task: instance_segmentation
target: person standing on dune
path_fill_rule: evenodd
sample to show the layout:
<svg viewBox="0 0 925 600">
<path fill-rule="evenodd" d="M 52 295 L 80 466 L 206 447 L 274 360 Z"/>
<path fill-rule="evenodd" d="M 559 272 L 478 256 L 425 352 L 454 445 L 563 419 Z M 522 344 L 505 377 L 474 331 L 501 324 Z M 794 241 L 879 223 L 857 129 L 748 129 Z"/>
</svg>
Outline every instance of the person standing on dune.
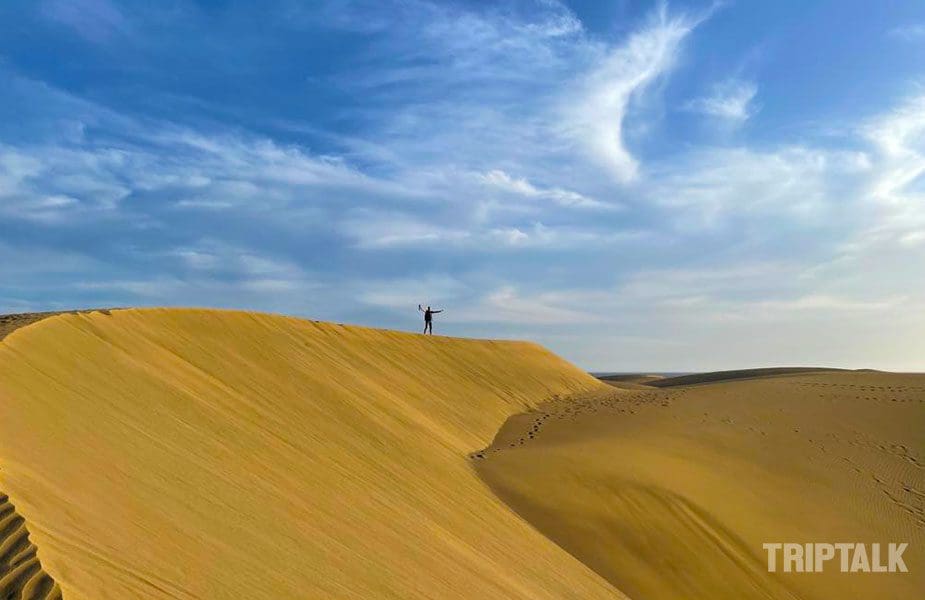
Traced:
<svg viewBox="0 0 925 600">
<path fill-rule="evenodd" d="M 443 312 L 443 309 L 439 310 L 433 310 L 428 305 L 425 311 L 419 303 L 418 307 L 419 311 L 424 313 L 424 319 L 425 323 L 424 328 L 424 334 L 430 333 L 432 336 L 432 315 L 438 313 Z"/>
</svg>

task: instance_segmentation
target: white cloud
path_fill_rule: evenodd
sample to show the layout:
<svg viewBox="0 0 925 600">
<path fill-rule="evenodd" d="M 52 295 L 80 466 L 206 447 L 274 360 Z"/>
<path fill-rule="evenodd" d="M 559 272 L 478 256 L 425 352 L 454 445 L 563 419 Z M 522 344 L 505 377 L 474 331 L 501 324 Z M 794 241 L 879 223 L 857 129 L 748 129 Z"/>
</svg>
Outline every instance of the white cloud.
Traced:
<svg viewBox="0 0 925 600">
<path fill-rule="evenodd" d="M 899 241 L 901 244 L 909 247 L 913 247 L 925 244 L 925 230 L 916 230 L 900 235 Z"/>
<path fill-rule="evenodd" d="M 576 83 L 574 92 L 569 96 L 564 118 L 566 133 L 584 146 L 595 160 L 606 167 L 617 180 L 625 182 L 633 180 L 637 176 L 638 162 L 627 148 L 624 139 L 624 128 L 631 101 L 673 66 L 682 42 L 699 22 L 692 19 L 680 17 L 669 18 L 663 8 L 656 20 L 648 26 L 634 33 L 621 45 L 603 50 L 597 64 L 589 73 Z"/>
<path fill-rule="evenodd" d="M 555 226 L 545 225 L 541 222 L 534 222 L 528 226 L 493 228 L 487 232 L 488 239 L 483 235 L 478 238 L 480 245 L 493 240 L 514 248 L 533 248 L 558 249 L 579 248 L 585 250 L 598 250 L 608 245 L 626 243 L 633 243 L 650 237 L 651 233 L 643 230 L 610 230 L 561 225 Z"/>
<path fill-rule="evenodd" d="M 875 243 L 885 238 L 893 240 L 914 240 L 917 232 L 925 228 L 925 190 L 921 186 L 925 173 L 925 94 L 910 99 L 893 110 L 871 120 L 861 128 L 861 132 L 873 145 L 871 177 L 865 188 L 866 197 L 873 205 L 870 210 L 877 217 L 865 229 L 861 236 L 866 243 Z"/>
<path fill-rule="evenodd" d="M 289 259 L 265 254 L 246 247 L 236 247 L 221 240 L 209 239 L 194 245 L 178 247 L 163 253 L 166 257 L 178 260 L 187 271 L 183 285 L 191 285 L 189 281 L 212 281 L 214 285 L 225 285 L 248 292 L 263 293 L 279 293 L 302 292 L 318 288 L 320 284 L 300 265 Z M 138 294 L 146 287 L 142 286 L 134 289 Z M 155 293 L 156 290 L 144 294 Z"/>
<path fill-rule="evenodd" d="M 358 299 L 369 305 L 392 309 L 403 312 L 411 310 L 418 304 L 438 307 L 447 302 L 454 301 L 458 303 L 460 299 L 471 293 L 467 286 L 455 278 L 445 275 L 427 275 L 422 277 L 385 280 L 370 279 L 356 284 Z"/>
<path fill-rule="evenodd" d="M 389 214 L 372 211 L 359 211 L 341 223 L 341 231 L 354 240 L 358 248 L 367 249 L 444 245 L 455 245 L 470 239 L 470 234 L 467 230 L 438 225 L 428 221 L 401 214 Z"/>
<path fill-rule="evenodd" d="M 527 243 L 531 237 L 519 228 L 515 227 L 510 227 L 508 228 L 498 228 L 491 230 L 491 234 L 501 240 L 505 245 L 515 246 Z"/>
<path fill-rule="evenodd" d="M 874 119 L 861 130 L 887 157 L 895 159 L 920 157 L 925 149 L 925 105 L 925 94 L 909 100 L 893 110 Z"/>
<path fill-rule="evenodd" d="M 455 278 L 442 275 L 430 275 L 415 279 L 371 280 L 357 284 L 359 298 L 368 305 L 392 309 L 405 314 L 418 304 L 430 305 L 436 308 L 449 307 L 445 318 L 454 324 L 477 323 L 539 324 L 550 325 L 583 322 L 588 318 L 586 314 L 572 308 L 560 306 L 556 300 L 547 298 L 541 293 L 525 295 L 512 285 L 503 285 L 483 292 Z"/>
<path fill-rule="evenodd" d="M 454 321 L 462 323 L 476 323 L 480 322 L 554 325 L 587 322 L 589 316 L 575 309 L 555 305 L 545 301 L 541 294 L 530 296 L 523 296 L 514 286 L 504 286 L 486 294 L 473 305 L 454 310 L 451 317 Z"/>
<path fill-rule="evenodd" d="M 713 117 L 736 123 L 742 123 L 749 119 L 754 114 L 756 110 L 752 103 L 757 93 L 757 85 L 751 82 L 736 80 L 730 80 L 716 85 L 710 95 L 690 101 L 686 106 L 687 109 Z"/>
<path fill-rule="evenodd" d="M 17 148 L 0 144 L 0 214 L 23 219 L 48 222 L 61 221 L 82 212 L 96 212 L 110 210 L 131 192 L 112 174 L 113 170 L 120 170 L 125 165 L 121 155 L 109 152 L 73 150 L 57 147 Z"/>
<path fill-rule="evenodd" d="M 485 173 L 476 175 L 478 179 L 486 185 L 502 191 L 530 198 L 548 200 L 559 206 L 568 207 L 607 210 L 619 209 L 618 205 L 603 203 L 574 191 L 556 187 L 544 188 L 539 188 L 525 178 L 513 177 L 501 169 L 494 169 Z"/>
<path fill-rule="evenodd" d="M 191 151 L 201 171 L 187 171 L 180 165 L 173 165 L 174 171 L 166 176 L 162 173 L 140 174 L 143 188 L 176 183 L 192 188 L 202 188 L 213 182 L 216 174 L 222 174 L 221 180 L 241 182 L 245 185 L 273 184 L 296 187 L 303 186 L 332 186 L 367 190 L 384 193 L 394 193 L 397 189 L 386 180 L 371 178 L 351 166 L 342 158 L 311 154 L 298 147 L 278 144 L 267 138 L 237 135 L 208 136 L 188 129 L 168 128 L 167 130 L 150 135 L 150 141 L 167 149 L 172 148 L 188 157 Z"/>
<path fill-rule="evenodd" d="M 749 307 L 753 309 L 782 311 L 791 314 L 795 311 L 813 310 L 818 311 L 863 312 L 881 312 L 894 311 L 905 303 L 909 298 L 902 296 L 868 300 L 832 296 L 825 294 L 810 294 L 785 300 L 769 300 L 752 303 Z"/>
<path fill-rule="evenodd" d="M 859 185 L 868 168 L 865 157 L 859 153 L 830 151 L 811 147 L 795 146 L 766 151 L 756 151 L 746 147 L 732 148 L 706 148 L 692 151 L 682 158 L 656 167 L 651 174 L 653 182 L 644 192 L 653 202 L 675 211 L 666 215 L 671 222 L 678 223 L 689 229 L 712 228 L 732 218 L 740 218 L 746 215 L 778 215 L 796 223 L 820 223 L 837 206 L 842 211 L 848 201 L 857 196 L 851 187 Z"/>
</svg>

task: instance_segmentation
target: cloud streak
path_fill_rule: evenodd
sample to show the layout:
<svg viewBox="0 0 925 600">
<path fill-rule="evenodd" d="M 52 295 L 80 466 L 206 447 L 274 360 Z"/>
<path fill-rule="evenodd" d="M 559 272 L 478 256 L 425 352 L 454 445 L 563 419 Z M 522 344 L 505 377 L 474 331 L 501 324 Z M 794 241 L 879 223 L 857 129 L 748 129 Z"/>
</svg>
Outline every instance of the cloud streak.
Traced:
<svg viewBox="0 0 925 600">
<path fill-rule="evenodd" d="M 687 17 L 669 17 L 664 5 L 650 25 L 633 33 L 620 45 L 599 49 L 601 56 L 592 70 L 575 83 L 576 93 L 569 98 L 565 113 L 566 132 L 589 151 L 591 157 L 607 168 L 618 181 L 627 182 L 637 177 L 639 163 L 627 147 L 624 137 L 624 125 L 633 99 L 643 93 L 660 77 L 665 75 L 675 63 L 681 44 L 701 20 Z"/>
<path fill-rule="evenodd" d="M 730 80 L 715 86 L 711 94 L 701 98 L 694 99 L 685 105 L 686 109 L 712 117 L 740 124 L 752 117 L 757 110 L 753 105 L 753 101 L 757 93 L 757 86 L 751 82 L 736 80 Z"/>
</svg>

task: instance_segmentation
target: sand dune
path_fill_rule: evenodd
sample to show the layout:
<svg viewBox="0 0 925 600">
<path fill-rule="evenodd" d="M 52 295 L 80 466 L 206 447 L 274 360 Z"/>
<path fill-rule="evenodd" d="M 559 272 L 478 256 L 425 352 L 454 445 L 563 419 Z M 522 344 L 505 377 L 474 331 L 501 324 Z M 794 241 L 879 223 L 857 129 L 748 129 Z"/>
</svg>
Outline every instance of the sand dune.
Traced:
<svg viewBox="0 0 925 600">
<path fill-rule="evenodd" d="M 852 371 L 733 372 L 663 388 L 649 386 L 664 380 L 617 379 L 606 385 L 534 344 L 429 337 L 244 312 L 152 309 L 40 316 L 0 323 L 0 513 L 0 599 L 287 598 L 775 598 L 780 599 L 919 598 L 925 586 L 925 376 Z M 908 574 L 768 574 L 762 542 L 908 542 Z"/>
<path fill-rule="evenodd" d="M 621 598 L 609 583 L 515 515 L 475 475 L 466 454 L 488 444 L 503 421 L 549 397 L 600 388 L 603 384 L 534 344 L 428 337 L 238 312 L 152 309 L 57 315 L 11 333 L 0 345 L 0 486 L 27 523 L 43 566 L 57 581 L 66 600 L 146 598 Z"/>
<path fill-rule="evenodd" d="M 822 367 L 772 367 L 768 368 L 759 368 L 708 372 L 653 379 L 643 382 L 652 387 L 670 387 L 686 385 L 694 385 L 708 383 L 715 383 L 747 379 L 765 378 L 775 376 L 831 372 L 845 372 L 847 370 Z"/>
<path fill-rule="evenodd" d="M 769 377 L 687 387 L 594 393 L 572 403 L 552 403 L 508 421 L 490 447 L 478 454 L 477 470 L 513 509 L 632 598 L 801 598 L 805 599 L 920 598 L 925 585 L 925 376 L 851 372 L 829 372 Z M 909 542 L 906 558 L 909 574 L 768 573 L 762 542 Z"/>
<path fill-rule="evenodd" d="M 666 378 L 662 375 L 638 373 L 639 374 L 625 374 L 597 376 L 600 380 L 615 387 L 627 389 L 642 389 L 653 384 L 653 382 L 659 381 Z"/>
</svg>

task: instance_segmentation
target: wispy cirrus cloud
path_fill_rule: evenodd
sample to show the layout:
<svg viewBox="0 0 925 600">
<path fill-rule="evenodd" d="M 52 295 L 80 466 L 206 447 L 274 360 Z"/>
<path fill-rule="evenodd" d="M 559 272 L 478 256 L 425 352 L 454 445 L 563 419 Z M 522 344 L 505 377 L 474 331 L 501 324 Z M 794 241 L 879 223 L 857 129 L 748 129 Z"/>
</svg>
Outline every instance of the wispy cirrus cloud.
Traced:
<svg viewBox="0 0 925 600">
<path fill-rule="evenodd" d="M 683 16 L 669 16 L 664 5 L 648 25 L 633 33 L 622 43 L 612 47 L 599 48 L 600 56 L 591 70 L 574 84 L 575 91 L 567 97 L 564 113 L 564 123 L 566 134 L 573 137 L 596 161 L 605 166 L 618 181 L 628 182 L 637 176 L 638 162 L 627 148 L 624 137 L 624 123 L 632 100 L 669 71 L 675 62 L 683 41 L 702 19 Z"/>
<path fill-rule="evenodd" d="M 729 80 L 716 85 L 709 95 L 692 100 L 685 105 L 685 109 L 738 124 L 743 123 L 753 116 L 758 109 L 754 105 L 753 101 L 757 93 L 757 86 L 753 82 L 738 80 Z"/>
<path fill-rule="evenodd" d="M 525 178 L 514 177 L 499 169 L 494 169 L 485 173 L 478 175 L 479 180 L 486 185 L 501 191 L 523 197 L 549 201 L 561 206 L 582 209 L 613 210 L 621 208 L 616 204 L 609 204 L 601 202 L 577 192 L 556 187 L 544 188 L 538 187 Z"/>
<path fill-rule="evenodd" d="M 833 210 L 842 210 L 851 198 L 857 199 L 856 186 L 863 184 L 870 172 L 869 158 L 865 153 L 836 151 L 814 147 L 792 146 L 759 151 L 744 147 L 701 148 L 672 163 L 653 167 L 653 182 L 646 190 L 653 202 L 675 209 L 669 219 L 685 227 L 708 228 L 731 223 L 736 225 L 746 216 L 757 218 L 777 215 L 792 223 L 808 224 L 833 217 Z"/>
</svg>

